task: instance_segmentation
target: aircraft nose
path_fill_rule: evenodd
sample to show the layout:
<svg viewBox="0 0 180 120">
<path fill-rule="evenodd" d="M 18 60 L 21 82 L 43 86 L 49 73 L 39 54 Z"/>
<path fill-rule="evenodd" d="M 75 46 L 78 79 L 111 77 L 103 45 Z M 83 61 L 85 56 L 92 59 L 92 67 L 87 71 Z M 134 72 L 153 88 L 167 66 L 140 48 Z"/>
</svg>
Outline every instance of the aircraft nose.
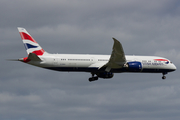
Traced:
<svg viewBox="0 0 180 120">
<path fill-rule="evenodd" d="M 174 71 L 177 69 L 175 65 L 173 63 L 171 69 Z"/>
</svg>

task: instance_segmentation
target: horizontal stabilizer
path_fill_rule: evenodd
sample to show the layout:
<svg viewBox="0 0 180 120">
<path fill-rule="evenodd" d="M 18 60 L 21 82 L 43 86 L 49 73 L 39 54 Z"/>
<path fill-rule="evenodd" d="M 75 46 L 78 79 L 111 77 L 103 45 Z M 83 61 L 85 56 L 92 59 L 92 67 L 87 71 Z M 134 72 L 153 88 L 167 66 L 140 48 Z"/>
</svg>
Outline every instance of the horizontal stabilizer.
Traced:
<svg viewBox="0 0 180 120">
<path fill-rule="evenodd" d="M 27 59 L 29 60 L 36 61 L 42 61 L 35 53 L 31 53 L 29 54 Z"/>
</svg>

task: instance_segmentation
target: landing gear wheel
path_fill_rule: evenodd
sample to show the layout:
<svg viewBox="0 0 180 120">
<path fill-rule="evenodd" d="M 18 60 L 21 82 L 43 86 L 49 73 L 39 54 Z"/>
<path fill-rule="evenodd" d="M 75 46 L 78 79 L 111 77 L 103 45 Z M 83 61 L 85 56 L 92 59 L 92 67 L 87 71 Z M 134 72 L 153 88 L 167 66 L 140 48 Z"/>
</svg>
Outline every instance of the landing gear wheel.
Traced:
<svg viewBox="0 0 180 120">
<path fill-rule="evenodd" d="M 89 82 L 90 82 L 98 80 L 98 76 L 94 77 L 94 73 L 92 73 L 92 77 L 89 78 Z"/>
<path fill-rule="evenodd" d="M 89 78 L 89 82 L 90 82 L 98 80 L 98 76 L 94 77 L 95 74 L 94 73 L 90 73 L 92 74 L 92 77 Z"/>
<path fill-rule="evenodd" d="M 91 77 L 90 79 L 89 77 L 89 82 L 95 81 L 98 80 L 98 77 Z"/>
<path fill-rule="evenodd" d="M 163 80 L 166 79 L 166 76 L 163 76 L 162 78 Z"/>
<path fill-rule="evenodd" d="M 90 82 L 94 81 L 93 77 L 91 78 L 89 78 L 89 82 Z"/>
<path fill-rule="evenodd" d="M 166 72 L 161 73 L 163 74 L 162 78 L 163 80 L 167 78 L 166 77 L 165 75 L 169 73 Z"/>
</svg>

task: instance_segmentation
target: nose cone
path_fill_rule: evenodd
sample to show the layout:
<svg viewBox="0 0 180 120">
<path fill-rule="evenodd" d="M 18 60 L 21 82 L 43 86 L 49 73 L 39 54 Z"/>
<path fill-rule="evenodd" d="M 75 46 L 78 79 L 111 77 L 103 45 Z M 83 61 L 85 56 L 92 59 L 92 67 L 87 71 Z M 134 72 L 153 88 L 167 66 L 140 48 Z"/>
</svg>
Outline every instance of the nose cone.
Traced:
<svg viewBox="0 0 180 120">
<path fill-rule="evenodd" d="M 174 71 L 177 69 L 175 65 L 173 63 L 171 66 L 171 70 Z"/>
</svg>

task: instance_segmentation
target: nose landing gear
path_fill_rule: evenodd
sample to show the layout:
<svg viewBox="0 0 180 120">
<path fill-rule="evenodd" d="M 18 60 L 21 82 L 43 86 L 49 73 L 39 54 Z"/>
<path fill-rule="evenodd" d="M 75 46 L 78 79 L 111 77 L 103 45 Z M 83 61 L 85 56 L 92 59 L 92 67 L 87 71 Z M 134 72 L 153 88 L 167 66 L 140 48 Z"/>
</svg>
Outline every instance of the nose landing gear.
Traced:
<svg viewBox="0 0 180 120">
<path fill-rule="evenodd" d="M 161 73 L 163 74 L 162 79 L 165 80 L 166 78 L 166 76 L 164 76 L 168 73 L 167 72 L 163 72 L 165 73 Z"/>
<path fill-rule="evenodd" d="M 166 76 L 162 76 L 163 81 L 165 78 L 166 80 Z"/>
</svg>

